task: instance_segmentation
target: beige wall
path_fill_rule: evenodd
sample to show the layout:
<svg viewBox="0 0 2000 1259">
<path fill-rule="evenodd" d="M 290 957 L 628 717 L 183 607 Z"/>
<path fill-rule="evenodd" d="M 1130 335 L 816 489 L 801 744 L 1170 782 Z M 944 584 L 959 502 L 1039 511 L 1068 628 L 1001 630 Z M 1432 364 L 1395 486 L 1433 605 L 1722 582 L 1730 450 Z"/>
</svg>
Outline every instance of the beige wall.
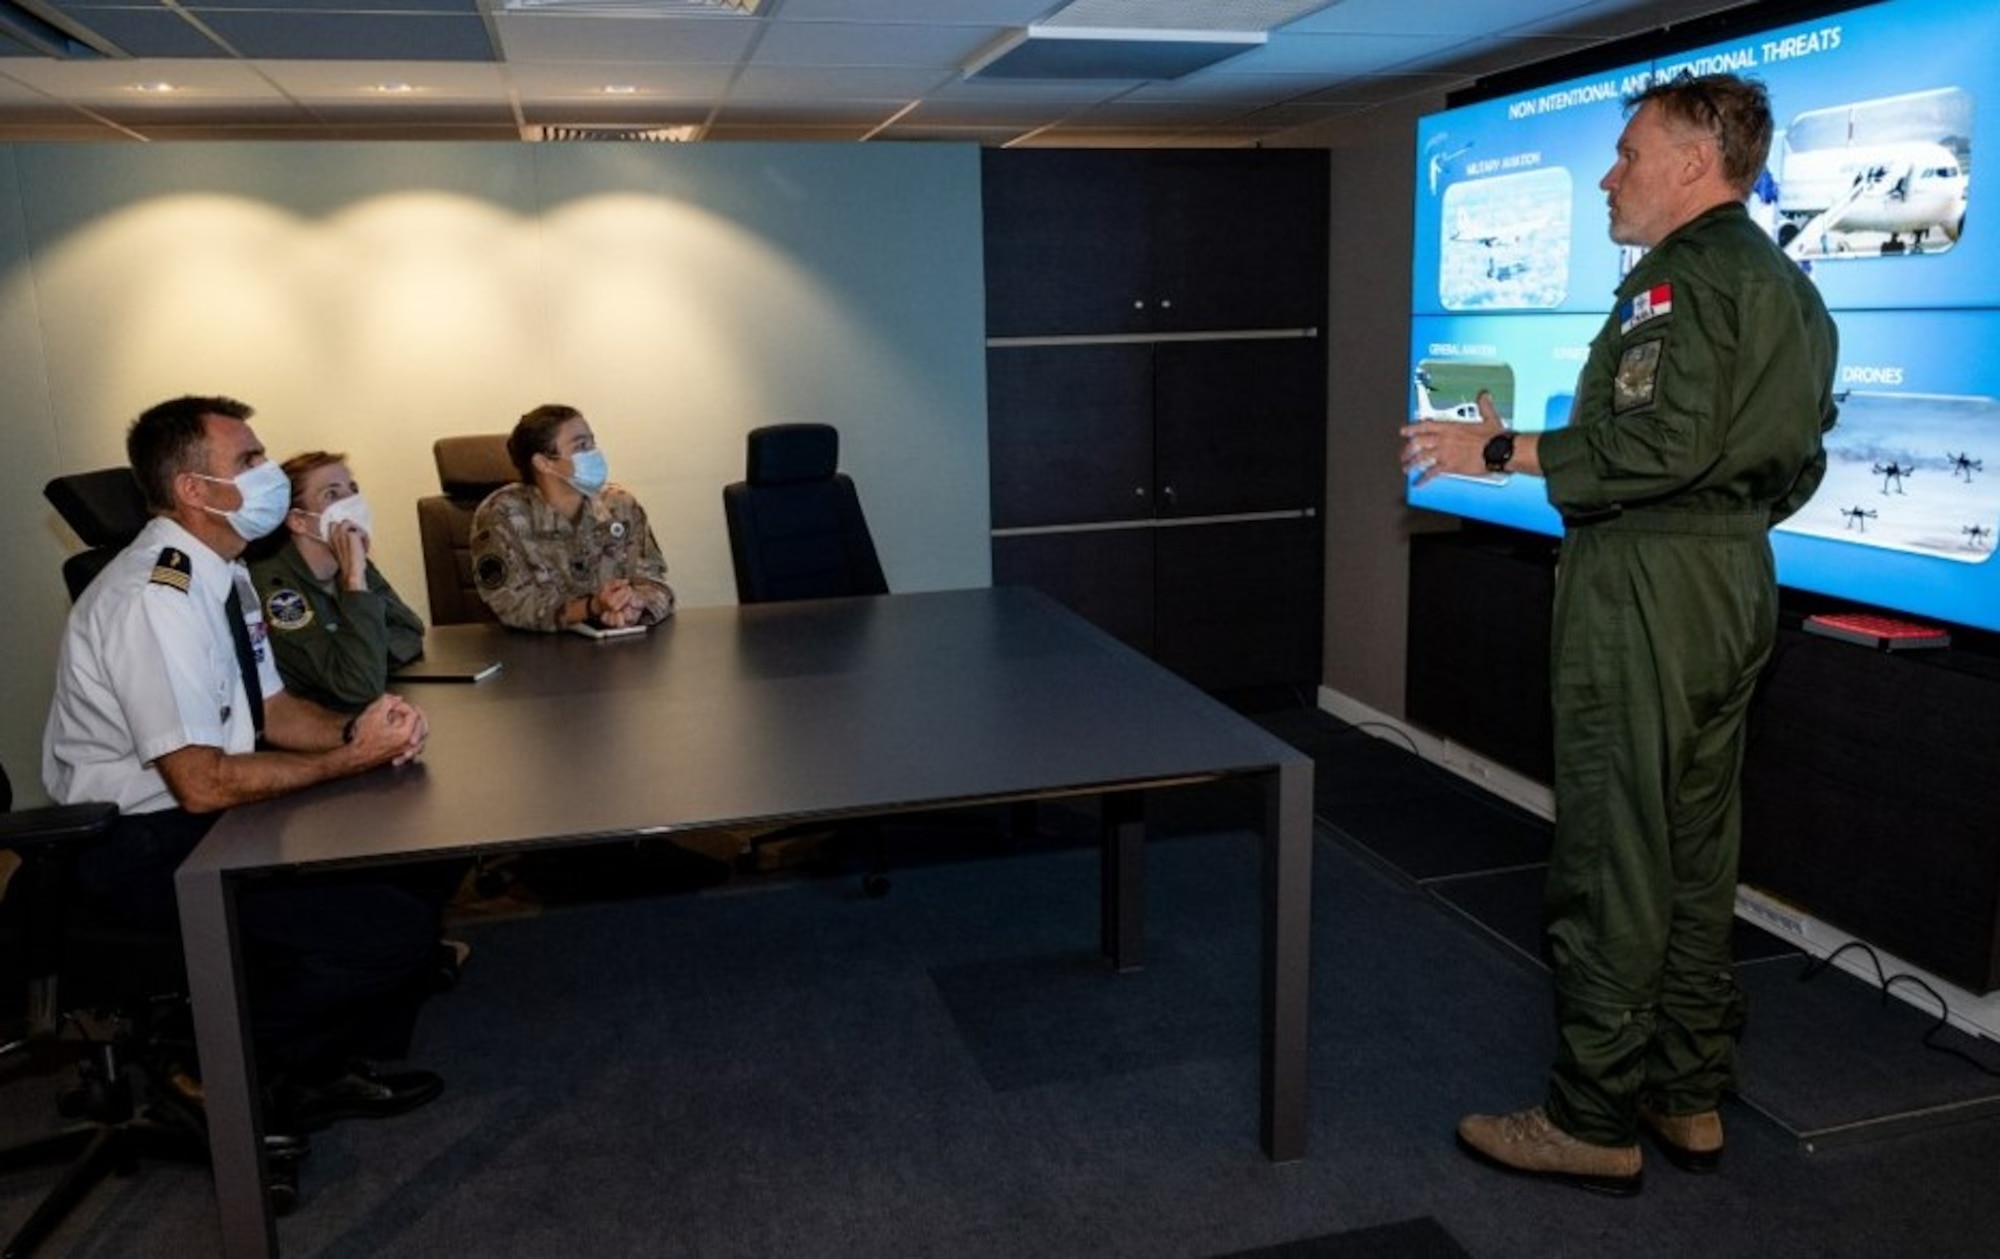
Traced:
<svg viewBox="0 0 2000 1259">
<path fill-rule="evenodd" d="M 0 654 L 0 755 L 24 803 L 40 799 L 40 737 L 66 603 L 58 566 L 78 545 L 40 495 L 50 476 L 123 462 L 123 430 L 145 405 L 183 393 L 231 393 L 258 407 L 257 431 L 276 456 L 315 447 L 345 450 L 376 511 L 378 562 L 403 594 L 421 608 L 425 591 L 413 502 L 437 488 L 430 444 L 439 435 L 502 430 L 540 401 L 572 402 L 593 420 L 613 473 L 646 503 L 683 599 L 692 606 L 734 601 L 719 488 L 742 475 L 744 432 L 760 423 L 813 418 L 837 424 L 894 589 L 978 586 L 989 582 L 983 307 L 977 148 L 967 145 L 794 145 L 192 144 L 0 146 L 0 414 L 9 449 L 0 469 L 5 648 Z"/>
<path fill-rule="evenodd" d="M 1361 114 L 1319 131 L 1287 137 L 1301 143 L 1320 143 L 1332 150 L 1327 501 L 1326 605 L 1323 685 L 1390 717 L 1404 716 L 1409 536 L 1416 529 L 1450 527 L 1448 520 L 1406 508 L 1395 431 L 1411 407 L 1408 378 L 1413 196 L 1416 178 L 1415 125 L 1420 115 L 1444 107 L 1440 96 Z"/>
</svg>

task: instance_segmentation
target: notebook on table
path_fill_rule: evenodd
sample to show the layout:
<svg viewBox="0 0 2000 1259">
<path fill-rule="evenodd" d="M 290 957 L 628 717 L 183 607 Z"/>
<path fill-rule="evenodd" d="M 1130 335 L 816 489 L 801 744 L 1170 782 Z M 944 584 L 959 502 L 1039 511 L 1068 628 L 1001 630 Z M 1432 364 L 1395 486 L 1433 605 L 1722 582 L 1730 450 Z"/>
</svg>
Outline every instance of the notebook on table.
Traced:
<svg viewBox="0 0 2000 1259">
<path fill-rule="evenodd" d="M 471 654 L 427 644 L 425 655 L 391 670 L 391 682 L 448 682 L 471 683 L 482 681 L 500 672 L 502 662 L 492 656 L 475 653 Z"/>
</svg>

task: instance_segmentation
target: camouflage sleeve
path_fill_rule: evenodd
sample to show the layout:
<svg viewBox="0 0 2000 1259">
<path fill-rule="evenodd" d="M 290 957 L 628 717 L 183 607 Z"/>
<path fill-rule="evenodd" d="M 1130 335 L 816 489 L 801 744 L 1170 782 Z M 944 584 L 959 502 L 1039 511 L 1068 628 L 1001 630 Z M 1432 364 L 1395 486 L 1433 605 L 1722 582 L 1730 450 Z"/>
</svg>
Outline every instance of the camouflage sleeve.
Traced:
<svg viewBox="0 0 2000 1259">
<path fill-rule="evenodd" d="M 560 617 L 566 599 L 562 583 L 541 562 L 520 532 L 521 518 L 491 496 L 476 510 L 471 531 L 471 557 L 476 585 L 483 600 L 501 623 L 519 629 L 554 631 L 561 628 Z"/>
<path fill-rule="evenodd" d="M 676 595 L 667 580 L 668 566 L 647 520 L 644 510 L 635 499 L 632 503 L 632 528 L 642 542 L 628 578 L 646 608 L 641 620 L 649 624 L 659 622 L 672 616 L 676 606 Z"/>
</svg>

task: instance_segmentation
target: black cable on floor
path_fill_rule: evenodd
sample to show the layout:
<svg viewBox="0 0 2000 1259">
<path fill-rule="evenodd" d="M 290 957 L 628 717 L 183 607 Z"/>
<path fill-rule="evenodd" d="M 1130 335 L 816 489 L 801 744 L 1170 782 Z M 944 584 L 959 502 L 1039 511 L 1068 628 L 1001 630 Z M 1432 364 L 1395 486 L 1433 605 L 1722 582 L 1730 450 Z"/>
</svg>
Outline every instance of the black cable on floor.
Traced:
<svg viewBox="0 0 2000 1259">
<path fill-rule="evenodd" d="M 1936 1036 L 1949 1025 L 1949 1006 L 1943 996 L 1921 978 L 1904 972 L 1885 976 L 1879 957 L 1873 948 L 1861 941 L 1851 940 L 1822 958 L 1810 960 L 1799 975 L 1799 982 L 1808 982 L 1832 966 L 1848 950 L 1858 950 L 1866 956 L 1874 972 L 1882 1004 L 1887 1004 L 1894 986 L 1900 983 L 1914 986 L 1930 997 L 1938 1006 L 1935 1020 L 1919 1041 L 1927 1049 L 1957 1058 L 1986 1075 L 2000 1077 L 2000 1070 L 1956 1047 L 1937 1043 Z"/>
</svg>

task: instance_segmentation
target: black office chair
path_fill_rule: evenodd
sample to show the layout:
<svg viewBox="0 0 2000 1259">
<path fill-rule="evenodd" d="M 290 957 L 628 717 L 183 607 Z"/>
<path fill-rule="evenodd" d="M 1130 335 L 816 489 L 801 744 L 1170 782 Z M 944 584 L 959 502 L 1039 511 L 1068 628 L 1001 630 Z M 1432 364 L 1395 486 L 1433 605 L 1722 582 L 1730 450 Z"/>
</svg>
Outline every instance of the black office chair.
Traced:
<svg viewBox="0 0 2000 1259">
<path fill-rule="evenodd" d="M 471 521 L 478 506 L 490 492 L 519 478 L 507 452 L 505 434 L 485 434 L 439 438 L 432 447 L 443 493 L 417 500 L 420 539 L 425 565 L 431 625 L 444 625 L 498 621 L 480 596 L 473 576 L 470 552 Z"/>
<path fill-rule="evenodd" d="M 44 495 L 86 547 L 65 560 L 62 571 L 70 597 L 75 600 L 103 568 L 146 524 L 150 514 L 130 467 L 120 466 L 54 478 L 45 485 Z"/>
<path fill-rule="evenodd" d="M 887 584 L 853 481 L 838 469 L 838 430 L 824 423 L 786 423 L 755 428 L 747 436 L 746 479 L 723 487 L 723 504 L 740 604 L 888 594 Z M 864 846 L 870 854 L 862 885 L 871 897 L 886 894 L 885 843 L 879 823 L 865 820 L 836 827 L 836 837 Z M 757 869 L 761 850 L 779 848 L 815 828 L 798 826 L 758 837 L 742 864 Z"/>
<path fill-rule="evenodd" d="M 73 1069 L 75 1081 L 58 1095 L 58 1111 L 70 1122 L 35 1138 L 0 1147 L 0 1170 L 66 1163 L 65 1172 L 0 1251 L 8 1259 L 29 1255 L 107 1173 L 132 1174 L 143 1157 L 207 1166 L 208 1154 L 203 1118 L 185 1073 L 193 1060 L 178 942 L 154 932 L 125 929 L 91 919 L 72 898 L 69 871 L 75 853 L 108 833 L 118 813 L 110 804 L 79 804 L 0 813 L 0 845 L 21 860 L 0 903 L 0 936 L 10 941 L 6 954 L 24 960 L 23 972 L 8 977 L 25 985 L 25 1012 L 20 1033 L 0 1054 L 25 1056 L 39 1070 Z M 0 769 L 0 811 L 12 808 L 11 784 Z"/>
<path fill-rule="evenodd" d="M 787 423 L 756 428 L 748 434 L 746 480 L 724 486 L 723 501 L 739 601 L 744 603 L 887 594 L 888 587 L 854 484 L 838 467 L 838 432 L 823 423 Z"/>
<path fill-rule="evenodd" d="M 7 990 L 24 994 L 20 1032 L 0 1048 L 0 1057 L 25 1057 L 39 1069 L 73 1070 L 75 1083 L 61 1092 L 57 1108 L 69 1122 L 54 1131 L 0 1148 L 0 1170 L 67 1162 L 67 1170 L 0 1252 L 7 1259 L 29 1255 L 104 1175 L 133 1173 L 142 1157 L 207 1165 L 205 1123 L 192 1073 L 195 1063 L 180 942 L 172 932 L 126 927 L 95 915 L 74 893 L 73 865 L 77 854 L 109 833 L 118 813 L 112 804 L 55 805 L 13 813 L 11 783 L 0 767 L 0 845 L 20 862 L 0 899 L 0 958 L 19 959 L 20 967 L 6 969 Z M 54 478 L 43 492 L 87 548 L 64 563 L 65 583 L 75 597 L 138 532 L 148 517 L 141 492 L 128 467 Z M 284 1214 L 297 1204 L 297 1167 L 307 1147 L 301 1138 L 275 1137 L 267 1142 L 273 1210 Z"/>
</svg>

